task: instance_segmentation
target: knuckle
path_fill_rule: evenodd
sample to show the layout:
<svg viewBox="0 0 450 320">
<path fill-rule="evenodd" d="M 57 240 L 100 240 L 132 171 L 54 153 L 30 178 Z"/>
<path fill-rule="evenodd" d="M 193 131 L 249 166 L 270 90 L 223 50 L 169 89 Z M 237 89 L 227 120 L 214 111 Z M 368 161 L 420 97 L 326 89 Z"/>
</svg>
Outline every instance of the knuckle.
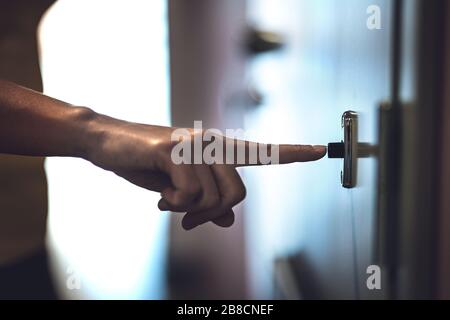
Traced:
<svg viewBox="0 0 450 320">
<path fill-rule="evenodd" d="M 229 201 L 229 206 L 233 206 L 238 204 L 244 200 L 247 194 L 247 192 L 245 186 L 242 185 L 234 190 L 230 196 Z"/>
<path fill-rule="evenodd" d="M 186 190 L 183 190 L 177 194 L 174 198 L 171 203 L 174 206 L 179 209 L 183 209 L 183 210 L 189 206 L 192 201 L 198 197 L 198 193 L 197 193 L 190 189 Z"/>
<path fill-rule="evenodd" d="M 194 180 L 192 183 L 191 187 L 189 189 L 191 190 L 191 194 L 196 196 L 201 194 L 202 193 L 202 189 L 201 185 L 198 181 Z"/>
<path fill-rule="evenodd" d="M 174 197 L 170 202 L 171 205 L 176 209 L 180 210 L 185 205 L 185 201 L 183 196 L 181 195 Z"/>
<path fill-rule="evenodd" d="M 220 205 L 220 199 L 218 195 L 214 195 L 210 196 L 206 199 L 205 200 L 203 206 L 204 204 L 205 210 L 207 210 L 212 209 Z"/>
<path fill-rule="evenodd" d="M 189 187 L 187 187 L 184 191 L 186 198 L 190 199 L 194 199 L 199 197 L 201 195 L 202 191 L 202 190 L 199 184 L 195 182 L 192 182 Z"/>
<path fill-rule="evenodd" d="M 247 195 L 247 191 L 245 186 L 243 185 L 242 185 L 238 192 L 237 197 L 237 202 L 239 203 L 243 201 L 246 197 Z"/>
</svg>

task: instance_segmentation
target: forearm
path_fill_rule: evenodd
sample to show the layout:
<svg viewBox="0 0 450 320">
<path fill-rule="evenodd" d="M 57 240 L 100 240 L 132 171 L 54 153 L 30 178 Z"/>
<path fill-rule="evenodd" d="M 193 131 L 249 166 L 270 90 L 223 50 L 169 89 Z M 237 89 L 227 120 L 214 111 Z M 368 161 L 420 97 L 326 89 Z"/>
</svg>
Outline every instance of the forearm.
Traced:
<svg viewBox="0 0 450 320">
<path fill-rule="evenodd" d="M 91 124 L 98 116 L 95 112 L 86 108 L 75 107 L 64 102 L 51 98 L 9 82 L 0 80 L 0 153 L 36 156 L 66 156 L 86 158 L 96 138 L 89 129 Z"/>
</svg>

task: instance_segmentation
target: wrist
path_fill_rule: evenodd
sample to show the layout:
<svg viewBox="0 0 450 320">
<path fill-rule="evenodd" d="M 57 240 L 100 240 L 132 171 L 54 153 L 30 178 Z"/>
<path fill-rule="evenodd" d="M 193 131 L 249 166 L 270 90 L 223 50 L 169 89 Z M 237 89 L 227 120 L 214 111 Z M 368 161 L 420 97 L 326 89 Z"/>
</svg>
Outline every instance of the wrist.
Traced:
<svg viewBox="0 0 450 320">
<path fill-rule="evenodd" d="M 82 126 L 82 133 L 80 137 L 80 153 L 79 157 L 91 162 L 96 165 L 106 169 L 104 155 L 106 149 L 108 149 L 107 145 L 118 138 L 113 136 L 117 129 L 123 122 L 123 121 L 101 114 L 95 112 L 88 108 L 81 107 L 79 110 Z"/>
<path fill-rule="evenodd" d="M 73 156 L 81 158 L 90 161 L 95 150 L 98 150 L 102 144 L 104 133 L 100 128 L 100 124 L 102 115 L 101 115 L 86 107 L 73 107 L 71 111 L 71 123 L 78 123 L 78 133 L 73 144 L 74 148 L 73 152 Z"/>
</svg>

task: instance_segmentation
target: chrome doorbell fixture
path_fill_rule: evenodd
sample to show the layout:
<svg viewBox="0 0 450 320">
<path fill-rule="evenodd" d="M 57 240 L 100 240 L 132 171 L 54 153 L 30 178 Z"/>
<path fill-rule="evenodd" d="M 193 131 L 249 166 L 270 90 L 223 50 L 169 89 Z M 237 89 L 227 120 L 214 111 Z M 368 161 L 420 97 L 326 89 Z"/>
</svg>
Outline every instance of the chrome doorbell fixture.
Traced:
<svg viewBox="0 0 450 320">
<path fill-rule="evenodd" d="M 339 143 L 330 143 L 328 146 L 328 157 L 332 159 L 343 159 L 343 169 L 341 173 L 341 183 L 344 188 L 353 188 L 357 186 L 358 144 L 358 114 L 352 111 L 348 111 L 343 114 L 341 124 L 344 131 L 344 140 Z"/>
</svg>

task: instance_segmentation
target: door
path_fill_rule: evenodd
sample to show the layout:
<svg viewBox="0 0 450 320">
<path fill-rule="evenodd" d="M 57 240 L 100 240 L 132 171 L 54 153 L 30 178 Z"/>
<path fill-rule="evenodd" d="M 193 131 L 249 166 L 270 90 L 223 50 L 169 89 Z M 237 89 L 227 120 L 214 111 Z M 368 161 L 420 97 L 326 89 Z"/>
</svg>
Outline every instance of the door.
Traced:
<svg viewBox="0 0 450 320">
<path fill-rule="evenodd" d="M 255 28 L 279 33 L 284 40 L 284 47 L 280 50 L 254 57 L 250 63 L 249 78 L 250 86 L 257 89 L 263 97 L 262 105 L 245 113 L 246 128 L 254 132 L 251 138 L 266 142 L 321 144 L 342 140 L 341 115 L 351 109 L 359 116 L 359 141 L 374 146 L 378 144 L 378 119 L 380 102 L 391 99 L 393 84 L 392 48 L 394 1 L 388 0 L 249 0 L 247 10 L 249 21 Z M 265 169 L 251 168 L 244 171 L 249 190 L 246 208 L 246 224 L 249 236 L 248 250 L 251 255 L 252 292 L 256 298 L 273 298 L 372 299 L 385 297 L 387 274 L 381 269 L 381 290 L 367 285 L 367 279 L 377 270 L 370 266 L 376 265 L 378 174 L 378 162 L 376 156 L 358 159 L 357 186 L 351 189 L 342 188 L 340 178 L 342 160 L 324 159 L 320 162 Z M 289 285 L 293 276 L 297 285 Z M 377 280 L 373 278 L 368 280 L 373 286 Z"/>
</svg>

